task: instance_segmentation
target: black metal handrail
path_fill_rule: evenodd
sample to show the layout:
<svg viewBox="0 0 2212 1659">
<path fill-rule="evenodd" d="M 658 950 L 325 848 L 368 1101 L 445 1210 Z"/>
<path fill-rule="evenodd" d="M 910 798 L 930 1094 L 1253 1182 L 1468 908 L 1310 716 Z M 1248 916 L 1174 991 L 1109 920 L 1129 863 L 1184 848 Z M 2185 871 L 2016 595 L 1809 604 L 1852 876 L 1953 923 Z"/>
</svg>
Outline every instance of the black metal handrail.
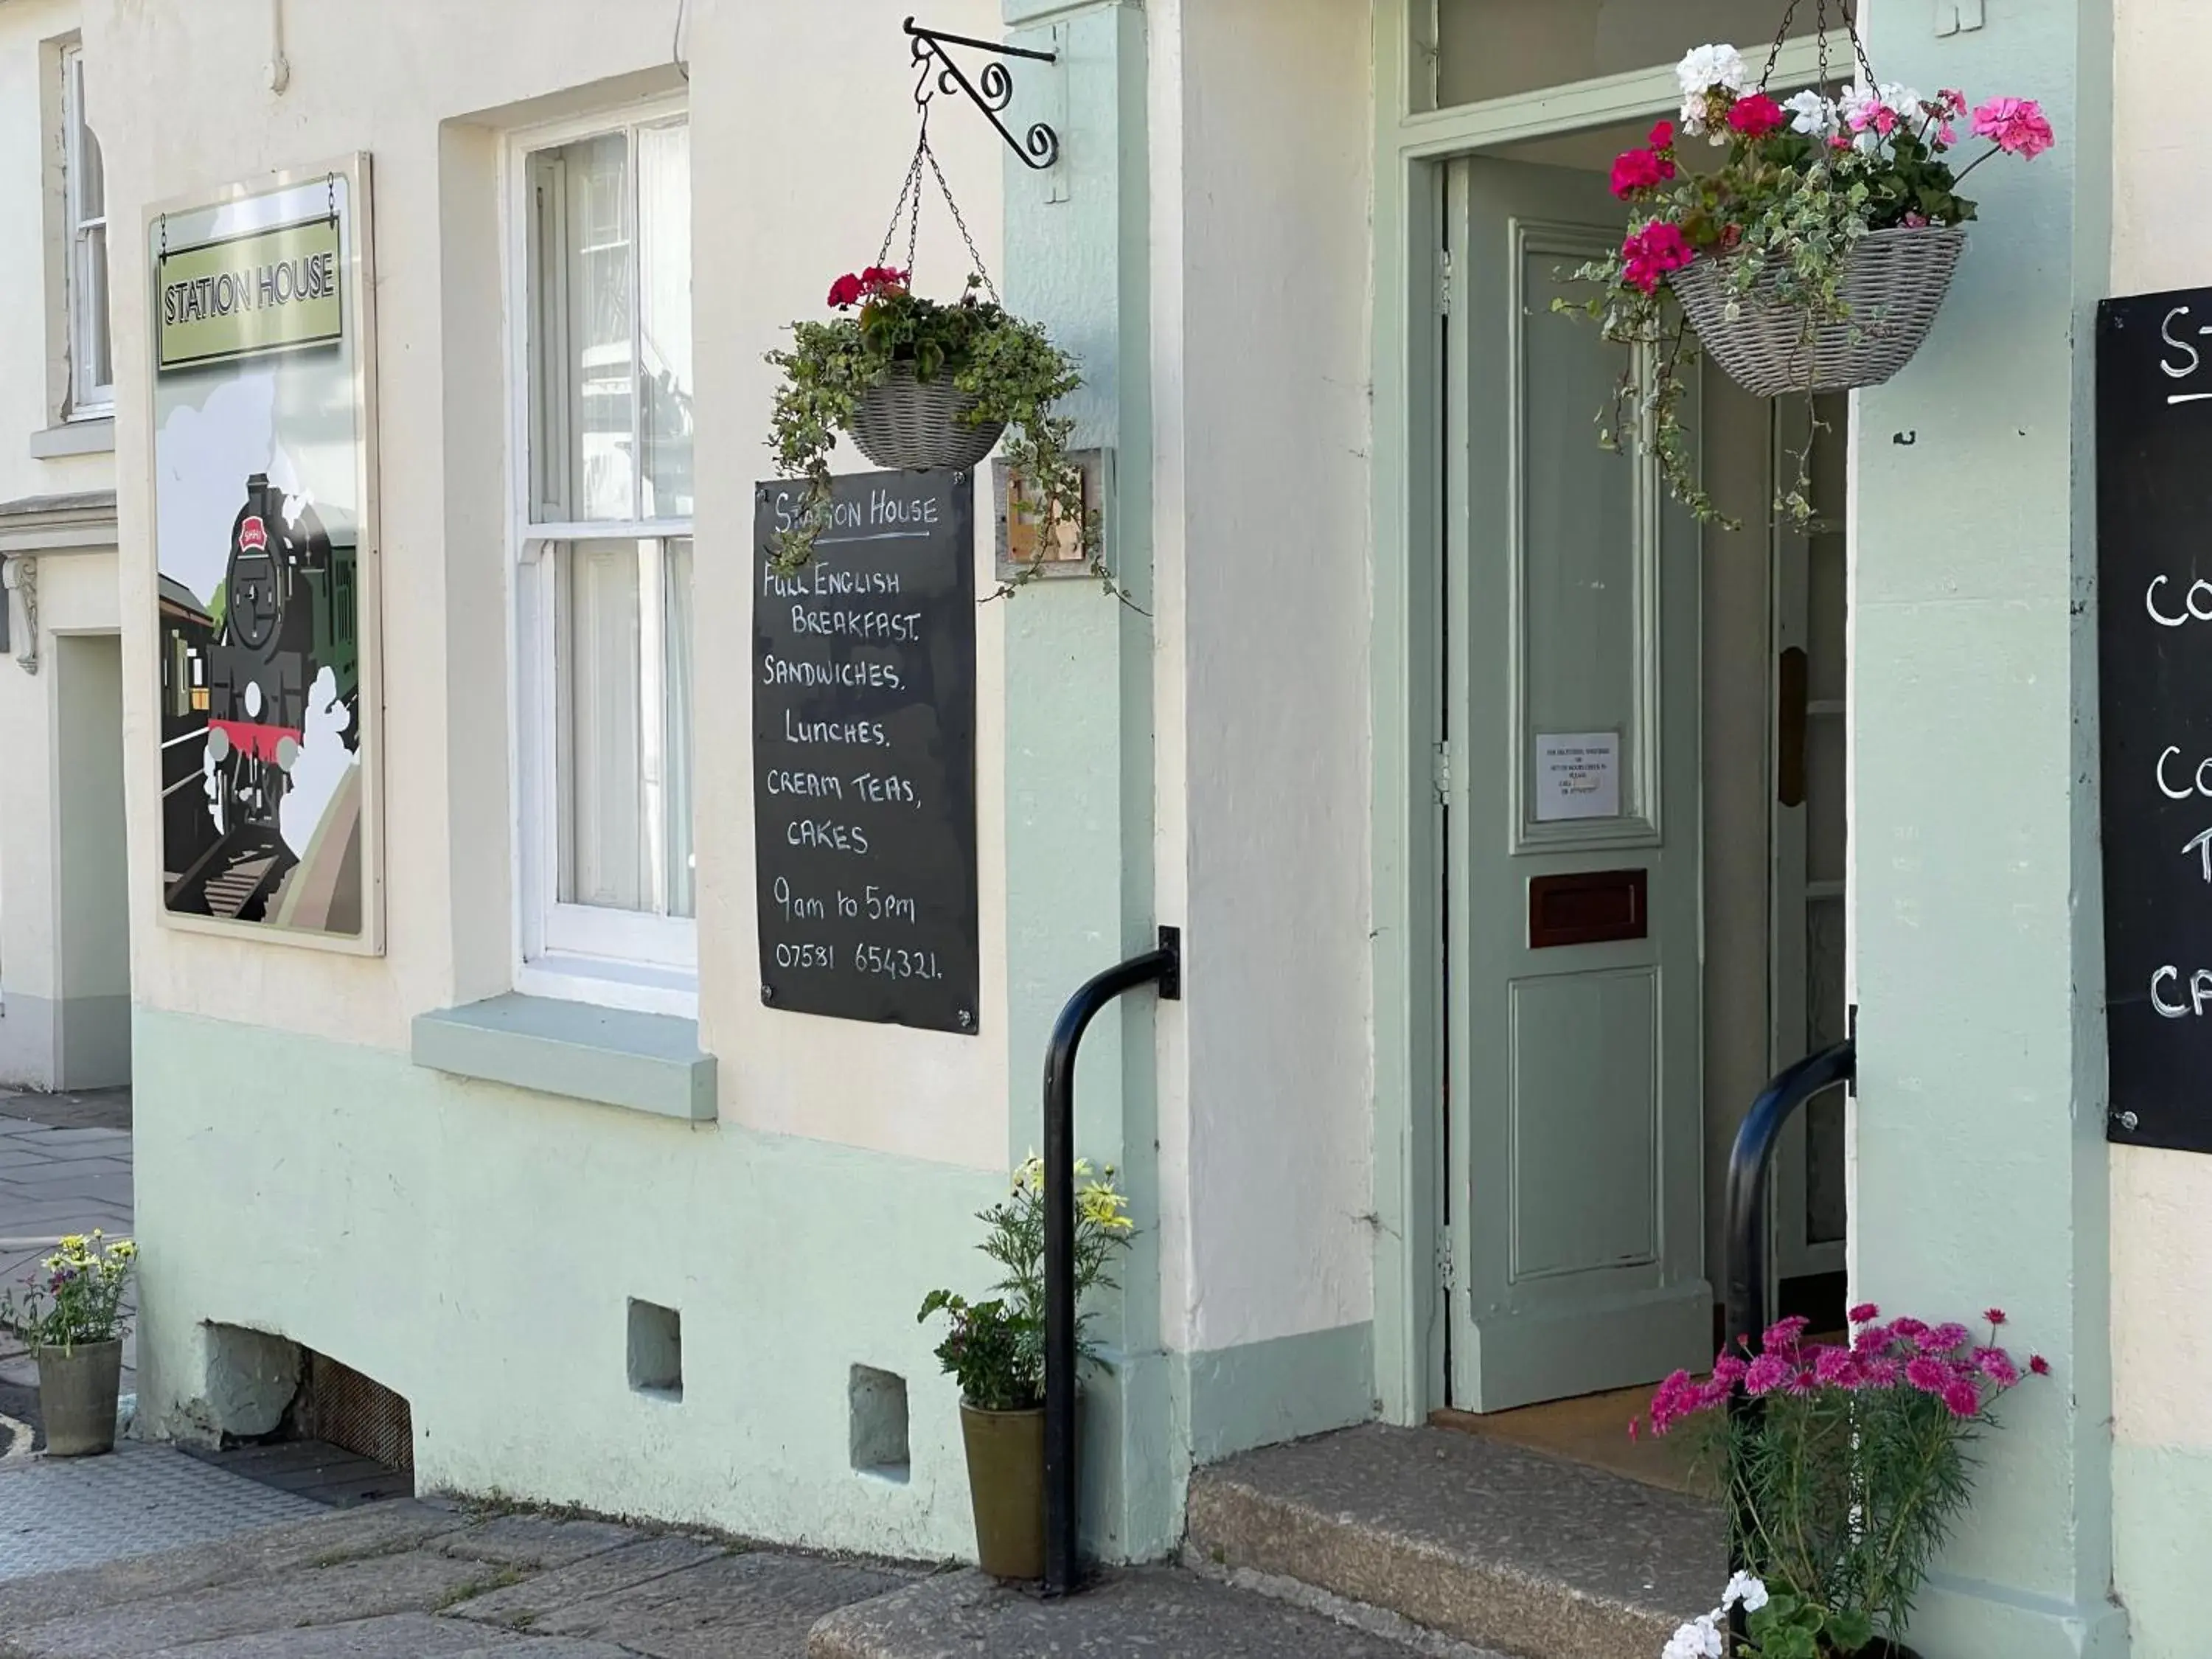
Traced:
<svg viewBox="0 0 2212 1659">
<path fill-rule="evenodd" d="M 1158 948 L 1103 972 L 1085 984 L 1065 1006 L 1053 1030 L 1044 1073 L 1043 1165 L 1045 1202 L 1046 1387 L 1044 1468 L 1046 1510 L 1046 1595 L 1073 1594 L 1079 1585 L 1079 1542 L 1077 1398 L 1079 1355 L 1075 1269 L 1074 1120 L 1073 1093 L 1078 1050 L 1092 1018 L 1115 999 L 1146 983 L 1156 983 L 1160 999 L 1173 1001 L 1181 997 L 1180 929 L 1163 926 Z"/>
<path fill-rule="evenodd" d="M 1775 1077 L 1758 1097 L 1740 1128 L 1730 1154 L 1726 1188 L 1726 1261 L 1724 1352 L 1741 1353 L 1757 1342 L 1767 1324 L 1771 1279 L 1768 1191 L 1773 1155 L 1791 1118 L 1811 1100 L 1832 1087 L 1852 1085 L 1856 1079 L 1856 1040 L 1849 1039 L 1796 1063 Z M 1733 1419 L 1757 1412 L 1761 1405 L 1739 1385 L 1729 1396 L 1729 1411 Z M 1730 1525 L 1730 1569 L 1746 1567 L 1738 1546 L 1745 1527 Z M 1741 1607 L 1732 1610 L 1730 1626 L 1738 1636 L 1743 1633 Z M 1741 1496 L 1731 1490 L 1732 1506 Z"/>
<path fill-rule="evenodd" d="M 1741 1339 L 1756 1340 L 1766 1327 L 1771 1272 L 1767 1189 L 1773 1154 L 1791 1117 L 1809 1101 L 1828 1089 L 1855 1081 L 1856 1041 L 1850 1038 L 1796 1063 L 1775 1077 L 1758 1097 L 1739 1130 L 1730 1155 L 1726 1188 L 1726 1230 L 1725 1342 L 1733 1350 Z"/>
</svg>

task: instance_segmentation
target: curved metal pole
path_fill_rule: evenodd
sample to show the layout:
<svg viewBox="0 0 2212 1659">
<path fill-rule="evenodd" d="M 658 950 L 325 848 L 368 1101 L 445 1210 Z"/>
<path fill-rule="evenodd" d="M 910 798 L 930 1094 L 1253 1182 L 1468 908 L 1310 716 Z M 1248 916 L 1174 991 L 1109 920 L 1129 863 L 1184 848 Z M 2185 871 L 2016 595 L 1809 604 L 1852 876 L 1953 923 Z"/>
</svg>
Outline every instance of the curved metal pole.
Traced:
<svg viewBox="0 0 2212 1659">
<path fill-rule="evenodd" d="M 1044 1467 L 1046 1511 L 1046 1569 L 1043 1592 L 1048 1596 L 1067 1595 L 1079 1586 L 1079 1537 L 1077 1405 L 1078 1362 L 1075 1237 L 1073 1089 L 1078 1052 L 1092 1019 L 1115 999 L 1146 983 L 1157 982 L 1162 1000 L 1179 1000 L 1181 989 L 1180 929 L 1162 927 L 1159 948 L 1103 971 L 1084 985 L 1066 1005 L 1054 1026 L 1044 1068 L 1043 1178 L 1045 1198 L 1046 1391 Z"/>
<path fill-rule="evenodd" d="M 1774 1078 L 1753 1104 L 1733 1145 L 1727 1176 L 1725 1222 L 1726 1263 L 1724 1351 L 1741 1352 L 1740 1345 L 1753 1344 L 1766 1327 L 1771 1285 L 1771 1249 L 1767 1190 L 1773 1154 L 1791 1117 L 1810 1100 L 1832 1087 L 1856 1081 L 1856 1041 L 1849 1039 L 1797 1062 Z M 1731 1394 L 1727 1407 L 1732 1419 L 1756 1415 L 1762 1405 L 1738 1386 Z M 1738 1545 L 1747 1528 L 1740 1514 L 1731 1514 L 1730 1570 L 1746 1567 Z M 1730 1630 L 1739 1638 L 1746 1632 L 1743 1610 L 1731 1609 Z M 1731 1509 L 1741 1495 L 1730 1490 Z"/>
<path fill-rule="evenodd" d="M 1757 1098 L 1740 1129 L 1731 1152 L 1726 1184 L 1726 1343 L 1733 1348 L 1741 1339 L 1756 1339 L 1766 1326 L 1771 1266 L 1766 1188 L 1772 1157 L 1790 1119 L 1809 1100 L 1828 1089 L 1854 1080 L 1856 1060 L 1855 1041 L 1850 1039 L 1799 1061 L 1777 1076 Z"/>
</svg>

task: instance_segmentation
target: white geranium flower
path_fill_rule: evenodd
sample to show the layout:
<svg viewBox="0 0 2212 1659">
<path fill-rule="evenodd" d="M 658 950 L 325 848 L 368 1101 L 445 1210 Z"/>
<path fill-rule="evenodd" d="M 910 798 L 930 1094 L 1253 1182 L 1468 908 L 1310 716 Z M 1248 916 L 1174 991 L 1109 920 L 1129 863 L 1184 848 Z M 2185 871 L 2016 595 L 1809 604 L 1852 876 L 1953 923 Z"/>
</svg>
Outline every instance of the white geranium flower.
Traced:
<svg viewBox="0 0 2212 1659">
<path fill-rule="evenodd" d="M 1723 1609 L 1733 1607 L 1740 1602 L 1747 1613 L 1756 1612 L 1766 1606 L 1770 1598 L 1766 1589 L 1762 1581 L 1748 1571 L 1738 1571 L 1730 1579 L 1723 1597 Z"/>
<path fill-rule="evenodd" d="M 1796 132 L 1822 140 L 1833 137 L 1838 130 L 1839 119 L 1836 104 L 1817 91 L 1807 88 L 1784 101 L 1783 107 L 1793 113 L 1792 129 Z"/>
<path fill-rule="evenodd" d="M 1669 1640 L 1660 1659 L 1725 1659 L 1725 1644 L 1715 1614 L 1708 1613 L 1680 1626 Z"/>
<path fill-rule="evenodd" d="M 1718 87 L 1737 94 L 1750 89 L 1749 71 L 1739 51 L 1729 44 L 1700 46 L 1687 53 L 1677 66 L 1678 82 L 1686 97 Z"/>
</svg>

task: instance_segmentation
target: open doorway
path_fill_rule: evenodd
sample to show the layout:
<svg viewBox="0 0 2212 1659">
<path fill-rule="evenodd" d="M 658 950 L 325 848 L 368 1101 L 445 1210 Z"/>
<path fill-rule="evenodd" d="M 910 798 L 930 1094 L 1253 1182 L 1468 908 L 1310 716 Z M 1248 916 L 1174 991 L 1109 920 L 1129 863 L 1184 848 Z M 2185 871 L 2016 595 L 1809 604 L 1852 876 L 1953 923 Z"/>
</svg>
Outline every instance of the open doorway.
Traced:
<svg viewBox="0 0 2212 1659">
<path fill-rule="evenodd" d="M 1441 809 L 1446 1047 L 1440 1273 L 1448 1409 L 1491 1419 L 1555 1401 L 1553 1451 L 1617 1443 L 1638 1390 L 1677 1367 L 1701 1368 L 1715 1351 L 1727 1156 L 1745 1110 L 1774 1071 L 1843 1035 L 1844 400 L 1759 402 L 1711 369 L 1686 416 L 1696 433 L 1708 489 L 1742 529 L 1701 526 L 1666 498 L 1650 463 L 1601 450 L 1594 422 L 1627 359 L 1585 319 L 1552 312 L 1560 275 L 1619 240 L 1627 212 L 1607 191 L 1605 168 L 1649 120 L 1498 149 L 1440 168 L 1448 283 L 1443 331 L 1443 726 L 1452 784 Z M 1775 1208 L 1784 1305 L 1826 1324 L 1843 1315 L 1844 1176 L 1841 1104 L 1826 1104 L 1794 1130 L 1778 1166 Z M 1810 444 L 1815 518 L 1801 526 L 1772 514 L 1775 477 Z"/>
</svg>

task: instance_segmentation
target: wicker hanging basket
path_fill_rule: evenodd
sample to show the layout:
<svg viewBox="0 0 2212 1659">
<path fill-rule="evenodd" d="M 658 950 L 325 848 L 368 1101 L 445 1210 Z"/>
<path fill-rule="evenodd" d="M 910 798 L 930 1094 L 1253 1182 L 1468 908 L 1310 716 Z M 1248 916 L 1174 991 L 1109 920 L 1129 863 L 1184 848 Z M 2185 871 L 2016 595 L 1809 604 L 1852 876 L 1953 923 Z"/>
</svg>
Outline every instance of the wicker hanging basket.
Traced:
<svg viewBox="0 0 2212 1659">
<path fill-rule="evenodd" d="M 846 432 L 865 457 L 885 470 L 974 469 L 990 453 L 1005 429 L 1005 422 L 972 422 L 965 417 L 975 408 L 975 399 L 958 391 L 948 374 L 922 382 L 909 367 L 901 363 L 891 369 L 889 380 L 863 393 Z"/>
<path fill-rule="evenodd" d="M 1758 396 L 1844 390 L 1884 383 L 1917 353 L 1945 298 L 1966 240 L 1963 228 L 1931 226 L 1871 232 L 1853 246 L 1842 289 L 1849 316 L 1809 327 L 1802 305 L 1774 300 L 1779 273 L 1768 272 L 1746 295 L 1735 292 L 1727 260 L 1700 260 L 1672 273 L 1668 279 L 1706 353 L 1746 390 Z"/>
</svg>

